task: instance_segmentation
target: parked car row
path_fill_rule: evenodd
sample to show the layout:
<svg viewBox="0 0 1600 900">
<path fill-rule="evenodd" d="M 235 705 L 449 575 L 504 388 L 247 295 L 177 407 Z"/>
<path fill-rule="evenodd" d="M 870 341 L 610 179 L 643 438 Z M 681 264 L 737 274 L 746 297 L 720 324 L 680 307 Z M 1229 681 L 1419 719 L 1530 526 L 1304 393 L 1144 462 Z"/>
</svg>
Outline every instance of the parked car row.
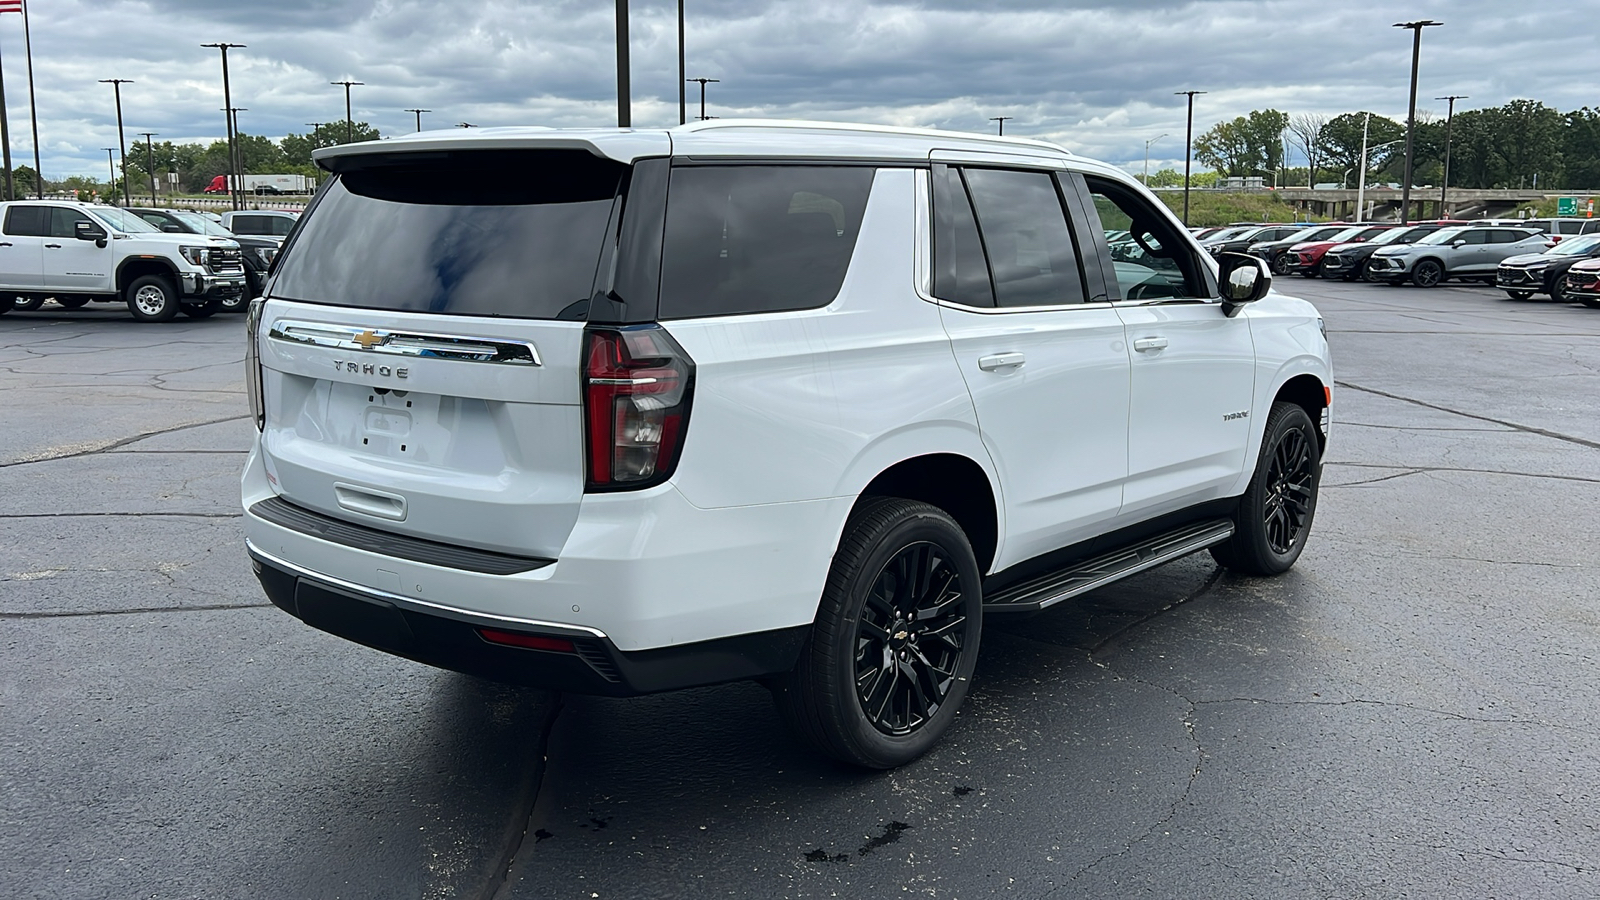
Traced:
<svg viewBox="0 0 1600 900">
<path fill-rule="evenodd" d="M 167 321 L 181 313 L 201 319 L 219 312 L 240 312 L 264 289 L 266 275 L 284 238 L 295 222 L 295 214 L 281 211 L 228 212 L 219 217 L 187 210 L 113 207 L 62 201 L 18 201 L 0 204 L 0 313 L 38 311 L 49 299 L 66 309 L 79 309 L 91 302 L 126 303 L 136 321 Z"/>
</svg>

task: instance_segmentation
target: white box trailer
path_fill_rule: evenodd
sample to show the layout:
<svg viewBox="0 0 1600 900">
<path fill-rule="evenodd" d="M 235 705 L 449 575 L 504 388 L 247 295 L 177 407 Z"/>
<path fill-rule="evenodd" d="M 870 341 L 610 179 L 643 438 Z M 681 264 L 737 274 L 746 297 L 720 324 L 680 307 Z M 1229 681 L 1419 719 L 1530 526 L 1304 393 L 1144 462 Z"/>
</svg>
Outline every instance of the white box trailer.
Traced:
<svg viewBox="0 0 1600 900">
<path fill-rule="evenodd" d="M 207 188 L 205 193 L 223 193 L 230 187 L 236 187 L 245 193 L 264 194 L 305 194 L 313 192 L 316 186 L 316 179 L 302 175 L 292 174 L 249 174 L 242 176 L 217 176 Z"/>
</svg>

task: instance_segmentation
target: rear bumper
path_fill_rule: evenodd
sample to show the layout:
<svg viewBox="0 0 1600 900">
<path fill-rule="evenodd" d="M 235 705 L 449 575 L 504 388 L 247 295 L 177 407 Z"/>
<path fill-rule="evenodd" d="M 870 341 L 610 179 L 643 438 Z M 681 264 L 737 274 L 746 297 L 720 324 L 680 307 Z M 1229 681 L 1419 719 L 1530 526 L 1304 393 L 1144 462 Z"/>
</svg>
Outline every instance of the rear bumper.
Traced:
<svg viewBox="0 0 1600 900">
<path fill-rule="evenodd" d="M 791 670 L 810 630 L 808 625 L 650 650 L 623 652 L 602 632 L 552 623 L 507 622 L 458 610 L 422 606 L 405 597 L 317 576 L 247 545 L 254 571 L 271 602 L 312 627 L 361 644 L 422 663 L 506 683 L 587 694 L 629 696 L 773 675 Z M 509 645 L 489 641 L 485 633 L 533 638 L 550 650 Z"/>
</svg>

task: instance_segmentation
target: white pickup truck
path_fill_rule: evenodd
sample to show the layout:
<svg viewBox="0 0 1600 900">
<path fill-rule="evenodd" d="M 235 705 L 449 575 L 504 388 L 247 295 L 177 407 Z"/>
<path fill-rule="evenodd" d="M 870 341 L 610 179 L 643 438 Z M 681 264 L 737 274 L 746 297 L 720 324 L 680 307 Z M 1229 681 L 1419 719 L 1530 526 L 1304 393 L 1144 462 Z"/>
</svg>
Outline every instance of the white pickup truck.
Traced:
<svg viewBox="0 0 1600 900">
<path fill-rule="evenodd" d="M 120 208 L 61 201 L 16 201 L 0 204 L 0 312 L 37 310 L 48 298 L 69 309 L 81 307 L 91 301 L 124 302 L 138 321 L 168 321 L 181 311 L 198 319 L 219 312 L 227 298 L 241 295 L 247 282 L 237 242 L 207 235 L 164 233 L 137 216 Z"/>
</svg>

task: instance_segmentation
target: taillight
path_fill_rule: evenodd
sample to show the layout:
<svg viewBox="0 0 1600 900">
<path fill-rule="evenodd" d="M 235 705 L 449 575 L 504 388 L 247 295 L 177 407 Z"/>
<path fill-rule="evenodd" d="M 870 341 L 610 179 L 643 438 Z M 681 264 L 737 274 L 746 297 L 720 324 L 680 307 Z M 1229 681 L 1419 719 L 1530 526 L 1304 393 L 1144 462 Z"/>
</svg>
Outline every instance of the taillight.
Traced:
<svg viewBox="0 0 1600 900">
<path fill-rule="evenodd" d="M 264 398 L 264 389 L 258 344 L 259 326 L 263 310 L 264 298 L 256 298 L 249 303 L 247 318 L 247 345 L 245 353 L 245 373 L 246 389 L 250 406 L 258 431 L 264 430 L 265 413 Z"/>
<path fill-rule="evenodd" d="M 636 489 L 656 484 L 670 477 L 676 465 L 685 435 L 691 398 L 694 364 L 687 354 L 659 324 L 624 328 L 590 328 L 585 332 L 584 379 L 587 491 Z"/>
</svg>

